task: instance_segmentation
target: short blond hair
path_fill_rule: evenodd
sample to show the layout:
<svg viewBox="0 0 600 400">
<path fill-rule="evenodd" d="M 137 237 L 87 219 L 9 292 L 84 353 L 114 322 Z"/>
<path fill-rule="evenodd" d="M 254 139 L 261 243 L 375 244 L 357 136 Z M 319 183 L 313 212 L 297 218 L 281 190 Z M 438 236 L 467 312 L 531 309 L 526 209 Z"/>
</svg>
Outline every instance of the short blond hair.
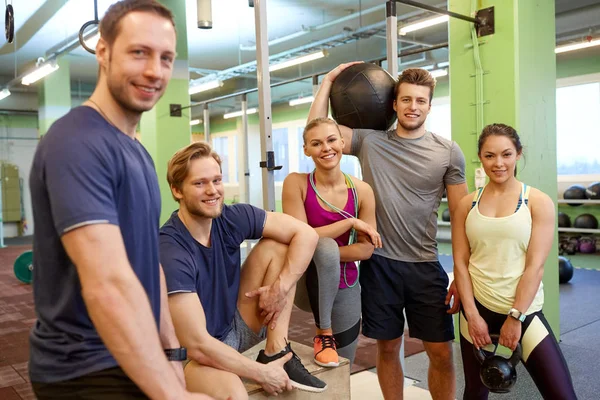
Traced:
<svg viewBox="0 0 600 400">
<path fill-rule="evenodd" d="M 220 156 L 212 150 L 211 146 L 205 142 L 199 141 L 190 144 L 176 152 L 168 162 L 167 173 L 167 180 L 170 188 L 176 188 L 180 191 L 182 191 L 183 182 L 187 178 L 191 162 L 196 159 L 212 157 L 218 164 L 220 168 L 222 162 Z M 174 200 L 178 202 L 180 201 L 173 195 Z"/>
<path fill-rule="evenodd" d="M 303 141 L 305 145 L 306 143 L 306 139 L 307 133 L 311 130 L 316 127 L 324 124 L 328 124 L 336 127 L 336 128 L 340 135 L 341 138 L 342 136 L 341 131 L 338 124 L 332 119 L 327 117 L 318 117 L 316 118 L 311 120 L 305 127 L 303 133 Z"/>
</svg>

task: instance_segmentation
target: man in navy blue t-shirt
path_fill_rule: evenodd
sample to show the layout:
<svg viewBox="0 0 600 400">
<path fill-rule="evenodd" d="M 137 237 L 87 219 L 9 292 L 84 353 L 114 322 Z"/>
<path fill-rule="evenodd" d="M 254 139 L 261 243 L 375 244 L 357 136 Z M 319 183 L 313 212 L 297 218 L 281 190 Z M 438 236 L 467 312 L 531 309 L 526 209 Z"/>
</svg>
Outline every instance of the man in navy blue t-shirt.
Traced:
<svg viewBox="0 0 600 400">
<path fill-rule="evenodd" d="M 205 399 L 209 397 L 189 393 L 185 390 L 180 348 L 169 313 L 164 278 L 159 265 L 158 236 L 160 209 L 160 192 L 153 161 L 142 145 L 135 138 L 136 128 L 143 112 L 151 109 L 163 94 L 171 76 L 176 48 L 176 36 L 172 14 L 168 9 L 153 0 L 127 0 L 111 5 L 99 26 L 102 37 L 95 48 L 100 72 L 97 86 L 90 99 L 55 122 L 39 143 L 32 166 L 30 184 L 35 225 L 33 248 L 33 287 L 37 320 L 31 332 L 29 371 L 33 389 L 38 399 L 78 398 L 99 399 L 159 398 L 164 399 Z M 169 355 L 171 363 L 162 349 L 169 349 Z"/>
<path fill-rule="evenodd" d="M 312 258 L 318 239 L 317 233 L 308 225 L 286 214 L 267 212 L 247 204 L 223 205 L 224 193 L 220 158 L 206 143 L 196 142 L 178 151 L 169 162 L 167 176 L 173 196 L 180 206 L 160 230 L 160 259 L 165 271 L 170 307 L 178 338 L 187 349 L 190 360 L 184 370 L 189 390 L 210 394 L 218 398 L 243 397 L 246 393 L 240 377 L 256 380 L 268 393 L 277 394 L 294 387 L 313 392 L 320 392 L 326 390 L 326 384 L 307 372 L 286 341 L 296 285 Z M 261 239 L 248 256 L 242 268 L 240 264 L 240 246 L 245 239 Z M 265 349 L 260 351 L 256 362 L 239 354 L 266 338 Z"/>
</svg>

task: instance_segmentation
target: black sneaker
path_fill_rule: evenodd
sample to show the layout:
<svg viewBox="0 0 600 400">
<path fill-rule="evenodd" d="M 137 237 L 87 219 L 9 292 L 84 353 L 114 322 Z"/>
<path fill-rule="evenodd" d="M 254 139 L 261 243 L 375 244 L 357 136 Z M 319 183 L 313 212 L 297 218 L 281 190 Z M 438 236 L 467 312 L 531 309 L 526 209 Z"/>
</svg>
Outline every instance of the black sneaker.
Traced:
<svg viewBox="0 0 600 400">
<path fill-rule="evenodd" d="M 292 352 L 293 356 L 289 361 L 284 364 L 284 369 L 288 375 L 292 386 L 301 390 L 318 393 L 325 391 L 327 387 L 326 383 L 310 374 L 303 365 L 299 357 L 292 350 L 289 341 L 285 348 L 280 352 L 272 356 L 266 356 L 264 350 L 260 350 L 256 361 L 260 363 L 265 364 L 278 359 L 286 355 L 287 353 Z"/>
</svg>

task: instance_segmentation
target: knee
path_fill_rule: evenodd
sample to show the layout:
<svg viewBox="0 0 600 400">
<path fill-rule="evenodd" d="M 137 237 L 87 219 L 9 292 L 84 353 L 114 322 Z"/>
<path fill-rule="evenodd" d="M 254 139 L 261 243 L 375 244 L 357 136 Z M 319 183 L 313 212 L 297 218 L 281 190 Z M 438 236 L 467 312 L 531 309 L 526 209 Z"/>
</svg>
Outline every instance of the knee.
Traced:
<svg viewBox="0 0 600 400">
<path fill-rule="evenodd" d="M 228 392 L 229 392 L 225 397 L 224 395 L 224 399 L 241 400 L 248 400 L 249 398 L 246 390 L 241 380 L 239 379 L 238 379 L 233 387 L 228 388 Z"/>
<path fill-rule="evenodd" d="M 221 385 L 215 385 L 218 386 L 217 391 L 213 396 L 217 399 L 248 400 L 248 395 L 243 383 L 239 377 L 233 374 L 230 379 L 225 380 Z"/>
<path fill-rule="evenodd" d="M 402 342 L 402 338 L 391 340 L 378 340 L 377 343 L 378 352 L 381 357 L 389 359 L 399 358 L 399 355 Z"/>
<path fill-rule="evenodd" d="M 272 239 L 268 239 L 262 238 L 252 251 L 255 252 L 264 263 L 267 266 L 271 260 L 283 260 L 288 252 L 288 245 L 284 244 Z"/>
<path fill-rule="evenodd" d="M 427 353 L 430 360 L 431 365 L 436 368 L 444 369 L 453 368 L 453 357 L 452 348 L 450 343 L 435 343 L 437 344 L 428 346 Z"/>
<path fill-rule="evenodd" d="M 319 239 L 313 257 L 314 261 L 317 266 L 322 265 L 335 265 L 339 266 L 340 262 L 339 247 L 337 243 L 333 238 L 323 237 Z"/>
</svg>

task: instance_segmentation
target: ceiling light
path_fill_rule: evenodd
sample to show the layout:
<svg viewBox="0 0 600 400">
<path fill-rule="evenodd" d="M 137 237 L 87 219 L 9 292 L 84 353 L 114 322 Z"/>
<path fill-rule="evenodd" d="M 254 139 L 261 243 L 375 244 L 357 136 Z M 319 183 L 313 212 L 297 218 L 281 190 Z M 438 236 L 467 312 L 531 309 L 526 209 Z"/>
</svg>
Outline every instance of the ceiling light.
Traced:
<svg viewBox="0 0 600 400">
<path fill-rule="evenodd" d="M 295 99 L 289 101 L 289 106 L 296 106 L 302 104 L 311 103 L 314 101 L 314 97 L 312 96 L 308 97 L 307 97 Z"/>
<path fill-rule="evenodd" d="M 438 17 L 427 19 L 403 26 L 399 30 L 399 35 L 404 35 L 408 33 L 428 27 L 446 22 L 447 22 L 450 16 L 444 15 Z"/>
<path fill-rule="evenodd" d="M 437 69 L 430 72 L 431 76 L 435 78 L 446 76 L 448 75 L 448 70 L 446 69 Z"/>
<path fill-rule="evenodd" d="M 190 121 L 190 126 L 198 125 L 199 124 L 203 122 L 201 119 L 194 119 Z"/>
<path fill-rule="evenodd" d="M 24 85 L 29 85 L 45 77 L 59 68 L 58 64 L 54 63 L 45 63 L 38 67 L 30 73 L 23 77 L 21 83 Z"/>
<path fill-rule="evenodd" d="M 216 88 L 223 86 L 223 82 L 219 80 L 214 80 L 216 81 L 210 81 L 202 84 L 196 85 L 191 86 L 189 89 L 189 95 L 197 94 L 198 93 Z"/>
<path fill-rule="evenodd" d="M 591 40 L 577 43 L 559 46 L 555 48 L 555 53 L 561 53 L 590 47 L 599 46 L 600 44 L 600 39 L 594 39 L 596 40 Z"/>
<path fill-rule="evenodd" d="M 443 68 L 449 66 L 449 62 L 447 61 L 445 62 L 443 62 L 437 63 L 437 67 L 439 68 Z"/>
<path fill-rule="evenodd" d="M 8 88 L 4 88 L 1 92 L 0 90 L 0 100 L 2 100 L 7 97 L 11 95 L 11 93 Z"/>
<path fill-rule="evenodd" d="M 227 119 L 241 116 L 243 115 L 243 111 L 235 111 L 237 112 L 227 113 L 222 116 L 224 117 L 222 118 Z M 246 115 L 253 114 L 257 112 L 257 109 L 255 108 L 250 108 L 246 110 Z"/>
<path fill-rule="evenodd" d="M 270 66 L 269 69 L 270 72 L 276 71 L 281 69 L 300 64 L 316 60 L 324 57 L 328 55 L 327 50 L 321 50 L 321 51 L 292 59 L 276 64 Z"/>
</svg>

